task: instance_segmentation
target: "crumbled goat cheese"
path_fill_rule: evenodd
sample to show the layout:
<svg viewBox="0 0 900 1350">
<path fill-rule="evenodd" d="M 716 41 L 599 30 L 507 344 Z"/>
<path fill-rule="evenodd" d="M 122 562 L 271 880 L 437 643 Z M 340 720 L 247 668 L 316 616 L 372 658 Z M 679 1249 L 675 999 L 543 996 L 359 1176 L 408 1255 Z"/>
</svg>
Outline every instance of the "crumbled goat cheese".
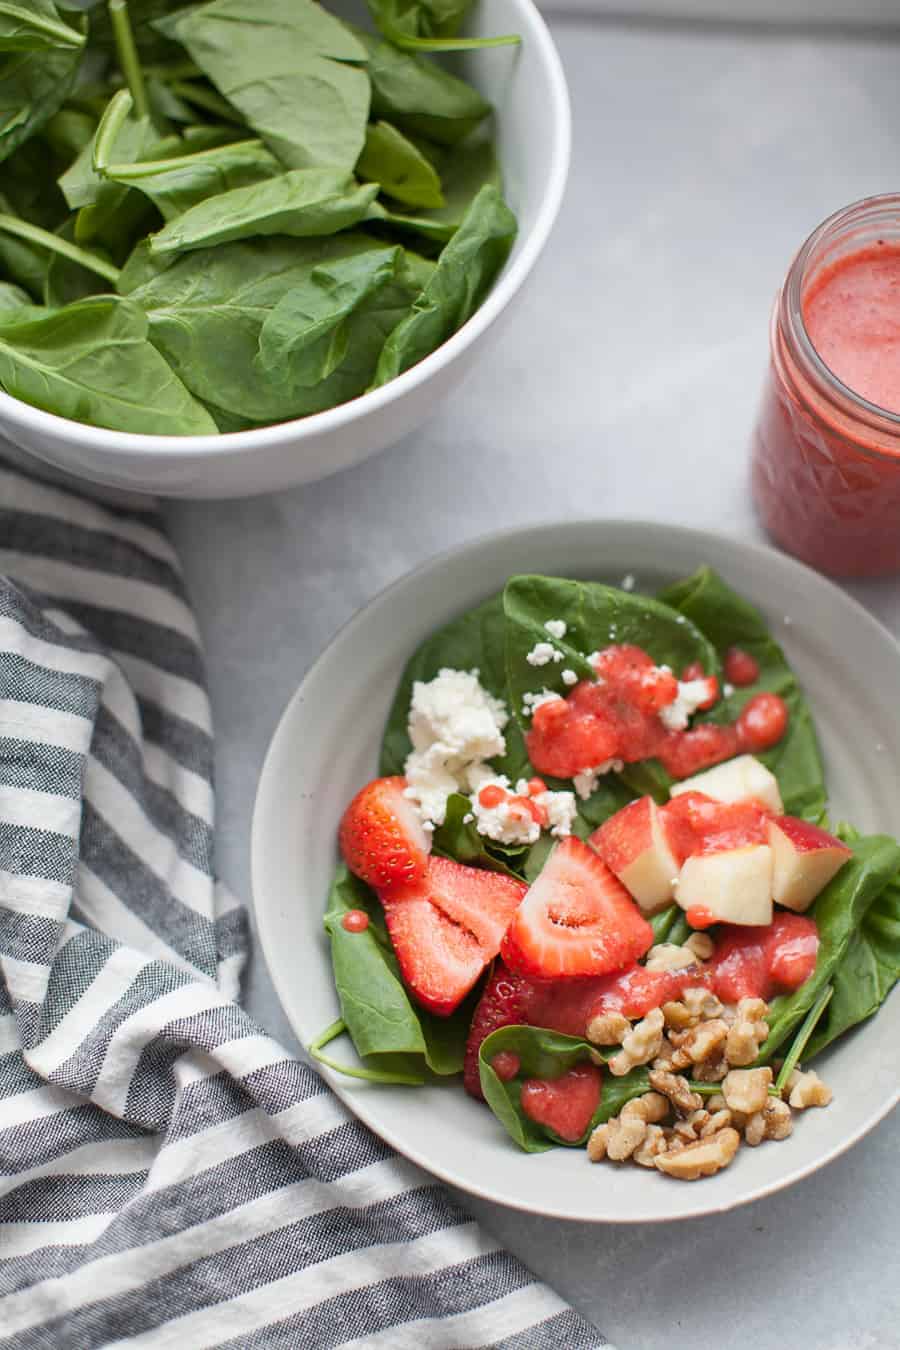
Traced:
<svg viewBox="0 0 900 1350">
<path fill-rule="evenodd" d="M 683 730 L 688 726 L 689 718 L 709 696 L 709 686 L 705 678 L 678 683 L 678 695 L 674 702 L 661 710 L 659 716 L 665 727 L 670 730 L 677 731 Z"/>
<path fill-rule="evenodd" d="M 540 836 L 540 826 L 530 813 L 520 805 L 514 804 L 508 796 L 495 805 L 487 807 L 480 802 L 480 789 L 470 798 L 477 829 L 480 834 L 497 842 L 508 844 L 533 844 Z M 481 786 L 496 785 L 509 793 L 510 781 L 504 774 L 487 779 Z"/>
<path fill-rule="evenodd" d="M 621 584 L 621 589 L 629 592 L 634 589 L 636 582 L 634 575 L 628 572 L 623 578 Z"/>
<path fill-rule="evenodd" d="M 522 715 L 526 717 L 532 715 L 536 709 L 546 703 L 561 699 L 562 696 L 555 692 L 544 688 L 538 695 L 530 692 L 525 692 L 523 696 L 523 704 Z"/>
<path fill-rule="evenodd" d="M 553 662 L 561 662 L 564 658 L 564 654 L 548 642 L 540 641 L 526 655 L 526 660 L 532 667 L 540 667 Z"/>
<path fill-rule="evenodd" d="M 611 758 L 595 768 L 588 768 L 573 777 L 573 785 L 578 796 L 583 800 L 587 800 L 595 791 L 600 777 L 611 771 L 620 772 L 623 767 L 623 760 Z"/>
<path fill-rule="evenodd" d="M 567 630 L 567 625 L 564 621 L 556 619 L 552 619 L 545 622 L 544 627 L 551 637 L 557 640 L 561 640 L 566 636 Z"/>
<path fill-rule="evenodd" d="M 734 686 L 729 683 L 725 683 L 723 687 L 723 695 L 727 698 L 731 696 L 734 692 Z"/>
<path fill-rule="evenodd" d="M 509 719 L 505 704 L 481 687 L 476 670 L 468 672 L 444 668 L 429 682 L 415 681 L 407 729 L 413 748 L 405 763 L 406 796 L 416 804 L 423 821 L 441 824 L 445 818 L 447 797 L 455 791 L 471 791 L 468 775 L 473 766 L 506 752 L 503 730 Z"/>
<path fill-rule="evenodd" d="M 575 671 L 574 671 L 566 667 L 561 673 L 562 682 L 567 686 L 574 686 L 578 681 L 578 676 Z"/>
</svg>

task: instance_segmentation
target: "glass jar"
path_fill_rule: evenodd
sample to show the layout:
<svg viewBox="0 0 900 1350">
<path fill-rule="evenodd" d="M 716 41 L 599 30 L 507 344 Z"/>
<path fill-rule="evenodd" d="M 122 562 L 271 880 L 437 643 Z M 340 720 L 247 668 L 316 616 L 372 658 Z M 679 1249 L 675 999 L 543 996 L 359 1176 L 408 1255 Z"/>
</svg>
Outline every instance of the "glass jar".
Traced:
<svg viewBox="0 0 900 1350">
<path fill-rule="evenodd" d="M 824 572 L 842 576 L 876 576 L 900 571 L 900 415 L 868 401 L 841 382 L 816 352 L 804 323 L 804 301 L 811 285 L 842 258 L 878 247 L 900 250 L 900 195 L 885 195 L 862 200 L 834 214 L 811 235 L 795 257 L 775 303 L 770 330 L 771 360 L 753 441 L 752 480 L 754 500 L 765 527 L 780 546 Z M 900 327 L 900 291 L 896 318 Z"/>
</svg>

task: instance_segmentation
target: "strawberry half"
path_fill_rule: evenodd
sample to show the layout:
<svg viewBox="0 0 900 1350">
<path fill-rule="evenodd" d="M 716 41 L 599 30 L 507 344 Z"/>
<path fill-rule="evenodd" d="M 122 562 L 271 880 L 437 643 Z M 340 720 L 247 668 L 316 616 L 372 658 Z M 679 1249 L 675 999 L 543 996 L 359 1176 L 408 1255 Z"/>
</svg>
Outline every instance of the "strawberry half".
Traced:
<svg viewBox="0 0 900 1350">
<path fill-rule="evenodd" d="M 389 891 L 397 886 L 417 882 L 424 877 L 431 843 L 413 804 L 403 795 L 407 784 L 402 776 L 374 779 L 354 797 L 344 814 L 339 827 L 339 844 L 344 859 L 350 871 L 378 890 Z"/>
<path fill-rule="evenodd" d="M 389 933 L 404 981 L 418 1002 L 440 1016 L 449 1016 L 469 992 L 488 963 L 497 955 L 503 935 L 527 888 L 513 878 L 463 865 L 441 857 L 430 857 L 423 876 L 419 881 L 380 894 Z"/>
<path fill-rule="evenodd" d="M 513 916 L 501 948 L 504 962 L 518 973 L 546 979 L 574 976 L 593 976 L 614 972 L 631 964 L 653 944 L 653 932 L 625 888 L 590 846 L 573 836 L 559 843 Z"/>
</svg>

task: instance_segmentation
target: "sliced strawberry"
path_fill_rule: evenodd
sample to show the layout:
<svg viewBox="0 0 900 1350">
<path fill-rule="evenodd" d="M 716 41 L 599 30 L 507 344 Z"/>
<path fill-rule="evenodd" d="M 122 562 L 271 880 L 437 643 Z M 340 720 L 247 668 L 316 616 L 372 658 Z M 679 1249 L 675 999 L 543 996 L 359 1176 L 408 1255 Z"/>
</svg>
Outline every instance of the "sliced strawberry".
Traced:
<svg viewBox="0 0 900 1350">
<path fill-rule="evenodd" d="M 624 887 L 594 851 L 576 837 L 568 837 L 558 844 L 514 915 L 501 947 L 505 962 L 519 973 L 539 978 L 600 975 L 624 968 L 645 952 L 653 942 L 653 932 Z"/>
<path fill-rule="evenodd" d="M 595 1065 L 586 1063 L 576 1065 L 556 1079 L 530 1078 L 522 1084 L 520 1103 L 524 1114 L 536 1123 L 550 1129 L 561 1138 L 574 1144 L 584 1135 L 599 1104 L 601 1096 L 601 1072 Z"/>
<path fill-rule="evenodd" d="M 472 1096 L 481 1099 L 483 1095 L 481 1090 L 478 1058 L 481 1045 L 485 1038 L 495 1030 L 508 1025 L 531 1024 L 531 1010 L 535 993 L 534 985 L 523 977 L 511 971 L 498 959 L 485 985 L 473 1016 L 465 1052 L 464 1073 L 464 1086 Z"/>
<path fill-rule="evenodd" d="M 419 1003 L 440 1015 L 450 1015 L 474 985 L 487 963 L 496 956 L 509 921 L 527 889 L 515 879 L 464 865 L 445 858 L 430 857 L 422 880 L 380 894 L 389 932 L 404 980 Z"/>
<path fill-rule="evenodd" d="M 729 724 L 704 723 L 681 732 L 672 732 L 657 746 L 656 755 L 673 778 L 683 779 L 723 761 L 734 757 L 741 747 L 736 728 Z"/>
<path fill-rule="evenodd" d="M 419 881 L 424 877 L 430 846 L 430 838 L 412 804 L 404 795 L 406 780 L 399 776 L 373 780 L 354 797 L 344 814 L 339 827 L 339 843 L 344 860 L 351 871 L 379 891 Z"/>
</svg>

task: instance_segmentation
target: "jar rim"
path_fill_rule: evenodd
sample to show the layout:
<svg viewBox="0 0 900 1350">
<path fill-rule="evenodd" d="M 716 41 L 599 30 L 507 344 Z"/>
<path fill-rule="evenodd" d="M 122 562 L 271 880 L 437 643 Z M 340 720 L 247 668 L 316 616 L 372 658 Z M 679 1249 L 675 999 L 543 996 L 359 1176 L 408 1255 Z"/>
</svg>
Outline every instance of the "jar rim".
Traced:
<svg viewBox="0 0 900 1350">
<path fill-rule="evenodd" d="M 802 305 L 802 289 L 808 263 L 818 245 L 845 227 L 864 223 L 880 214 L 891 217 L 900 242 L 900 193 L 887 193 L 862 198 L 834 212 L 817 226 L 806 239 L 791 263 L 781 294 L 780 310 L 782 323 L 790 334 L 795 351 L 802 356 L 806 368 L 805 374 L 815 382 L 819 393 L 866 424 L 874 430 L 900 437 L 900 413 L 886 409 L 870 401 L 844 383 L 824 361 L 813 344 L 803 318 Z M 889 452 L 880 452 L 886 457 L 896 457 Z M 870 453 L 880 454 L 873 448 Z"/>
</svg>

